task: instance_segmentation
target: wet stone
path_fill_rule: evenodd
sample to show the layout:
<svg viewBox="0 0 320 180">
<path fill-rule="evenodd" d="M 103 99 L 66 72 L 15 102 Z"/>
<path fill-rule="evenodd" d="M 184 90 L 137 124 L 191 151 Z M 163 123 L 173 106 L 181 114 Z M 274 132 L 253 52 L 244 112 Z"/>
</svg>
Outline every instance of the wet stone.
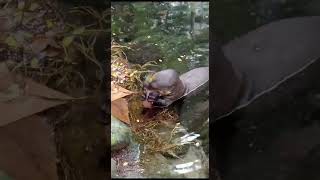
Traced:
<svg viewBox="0 0 320 180">
<path fill-rule="evenodd" d="M 120 121 L 116 118 L 112 116 L 111 117 L 111 150 L 113 151 L 121 149 L 129 145 L 131 141 L 131 135 L 132 137 L 131 129 L 125 124 Z"/>
</svg>

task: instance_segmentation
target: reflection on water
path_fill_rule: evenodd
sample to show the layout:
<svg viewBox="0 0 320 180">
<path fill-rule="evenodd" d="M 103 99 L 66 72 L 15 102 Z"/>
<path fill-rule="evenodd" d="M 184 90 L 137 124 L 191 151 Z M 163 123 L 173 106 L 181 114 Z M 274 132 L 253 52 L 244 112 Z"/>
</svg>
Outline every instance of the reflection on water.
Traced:
<svg viewBox="0 0 320 180">
<path fill-rule="evenodd" d="M 196 139 L 201 135 L 197 134 L 196 134 L 193 132 L 190 133 L 185 135 L 181 137 L 180 138 L 180 144 L 184 145 L 182 144 L 188 144 L 192 142 L 192 141 Z"/>
<path fill-rule="evenodd" d="M 175 164 L 174 169 L 173 171 L 178 173 L 179 174 L 183 174 L 188 173 L 194 171 L 196 171 L 202 168 L 201 161 L 197 159 L 192 162 L 185 163 L 176 165 Z"/>
</svg>

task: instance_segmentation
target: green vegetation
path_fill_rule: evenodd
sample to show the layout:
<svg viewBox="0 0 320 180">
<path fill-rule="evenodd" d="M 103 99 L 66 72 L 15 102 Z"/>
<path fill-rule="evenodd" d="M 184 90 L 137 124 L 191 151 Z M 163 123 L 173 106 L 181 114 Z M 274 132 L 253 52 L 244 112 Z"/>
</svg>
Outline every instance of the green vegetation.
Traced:
<svg viewBox="0 0 320 180">
<path fill-rule="evenodd" d="M 174 4 L 169 2 L 129 3 L 112 3 L 112 37 L 114 41 L 126 46 L 135 46 L 135 48 L 138 52 L 139 47 L 148 51 L 152 51 L 152 49 L 156 49 L 153 53 L 149 55 L 145 52 L 144 56 L 151 56 L 147 61 L 159 61 L 163 68 L 175 68 L 181 72 L 187 71 L 188 68 L 187 63 L 181 63 L 185 61 L 190 61 L 190 57 L 194 58 L 195 50 L 204 45 L 200 44 L 194 42 L 199 42 L 199 37 L 206 39 L 205 43 L 208 43 L 208 22 L 209 12 L 207 4 L 204 2 L 200 4 L 181 2 Z M 146 49 L 145 44 L 152 44 L 153 46 Z M 156 53 L 160 55 L 155 58 L 152 55 Z M 135 55 L 135 58 L 141 59 L 142 55 L 140 57 Z M 128 58 L 129 62 L 135 60 Z"/>
</svg>

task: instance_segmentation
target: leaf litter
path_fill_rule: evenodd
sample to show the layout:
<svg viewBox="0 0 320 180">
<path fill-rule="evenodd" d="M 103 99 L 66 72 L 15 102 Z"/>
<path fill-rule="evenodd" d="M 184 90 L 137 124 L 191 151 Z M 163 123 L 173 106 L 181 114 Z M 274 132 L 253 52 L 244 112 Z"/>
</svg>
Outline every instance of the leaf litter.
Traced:
<svg viewBox="0 0 320 180">
<path fill-rule="evenodd" d="M 50 115 L 46 113 L 40 113 L 48 118 L 39 115 L 39 113 L 64 104 L 87 98 L 86 96 L 75 98 L 66 94 L 71 94 L 78 89 L 80 83 L 84 88 L 87 80 L 85 75 L 80 73 L 77 61 L 83 52 L 93 62 L 95 58 L 90 54 L 92 42 L 88 42 L 80 49 L 74 44 L 80 40 L 85 42 L 88 38 L 83 36 L 88 30 L 80 25 L 70 29 L 66 28 L 64 20 L 57 8 L 56 1 L 40 1 L 36 0 L 24 1 L 13 0 L 1 4 L 0 11 L 0 93 L 0 112 L 2 116 L 0 120 L 0 137 L 1 141 L 0 148 L 0 171 L 16 179 L 29 179 L 40 180 L 45 179 L 54 180 L 58 179 L 56 164 L 58 158 L 62 165 L 64 176 L 78 177 L 74 179 L 83 178 L 85 175 L 78 172 L 77 168 L 85 164 L 81 161 L 94 161 L 93 157 L 99 154 L 90 155 L 90 159 L 79 159 L 75 160 L 62 154 L 61 149 L 65 148 L 66 144 L 61 144 L 64 138 L 57 135 L 48 125 L 48 119 Z M 86 143 L 85 136 L 77 143 Z M 66 42 L 65 37 L 74 37 Z M 66 63 L 65 57 L 72 61 Z M 93 165 L 87 171 L 93 171 Z M 60 82 L 60 86 L 56 86 L 56 82 Z M 102 134 L 95 132 L 100 138 Z M 56 144 L 58 151 L 54 152 Z M 70 165 L 70 161 L 77 162 Z M 80 115 L 77 112 L 74 116 Z M 63 44 L 68 46 L 63 48 Z M 78 147 L 76 151 L 81 151 Z M 65 132 L 70 131 L 72 127 Z M 13 165 L 19 163 L 19 166 Z M 97 132 L 105 132 L 101 130 Z M 70 158 L 72 160 L 64 160 Z M 53 126 L 58 131 L 57 127 Z"/>
</svg>

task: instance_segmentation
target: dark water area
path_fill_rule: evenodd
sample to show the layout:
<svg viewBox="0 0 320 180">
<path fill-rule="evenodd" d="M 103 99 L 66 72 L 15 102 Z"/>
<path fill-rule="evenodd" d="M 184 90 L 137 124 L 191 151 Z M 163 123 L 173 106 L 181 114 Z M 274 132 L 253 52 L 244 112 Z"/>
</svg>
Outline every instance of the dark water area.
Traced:
<svg viewBox="0 0 320 180">
<path fill-rule="evenodd" d="M 320 179 L 319 171 L 320 137 L 320 103 L 319 95 L 320 91 L 319 74 L 320 63 L 316 62 L 274 90 L 264 95 L 244 109 L 236 112 L 230 116 L 218 121 L 213 125 L 215 160 L 218 169 L 223 180 L 258 180 L 265 180 L 269 179 L 284 180 Z M 250 31 L 265 24 L 282 19 L 291 17 L 316 16 L 320 14 L 320 5 L 318 1 L 300 1 L 296 0 L 278 1 L 267 1 L 263 0 L 249 1 L 242 1 L 232 0 L 230 1 L 220 1 L 216 3 L 215 19 L 222 22 L 216 22 L 218 39 L 225 43 Z"/>
</svg>

